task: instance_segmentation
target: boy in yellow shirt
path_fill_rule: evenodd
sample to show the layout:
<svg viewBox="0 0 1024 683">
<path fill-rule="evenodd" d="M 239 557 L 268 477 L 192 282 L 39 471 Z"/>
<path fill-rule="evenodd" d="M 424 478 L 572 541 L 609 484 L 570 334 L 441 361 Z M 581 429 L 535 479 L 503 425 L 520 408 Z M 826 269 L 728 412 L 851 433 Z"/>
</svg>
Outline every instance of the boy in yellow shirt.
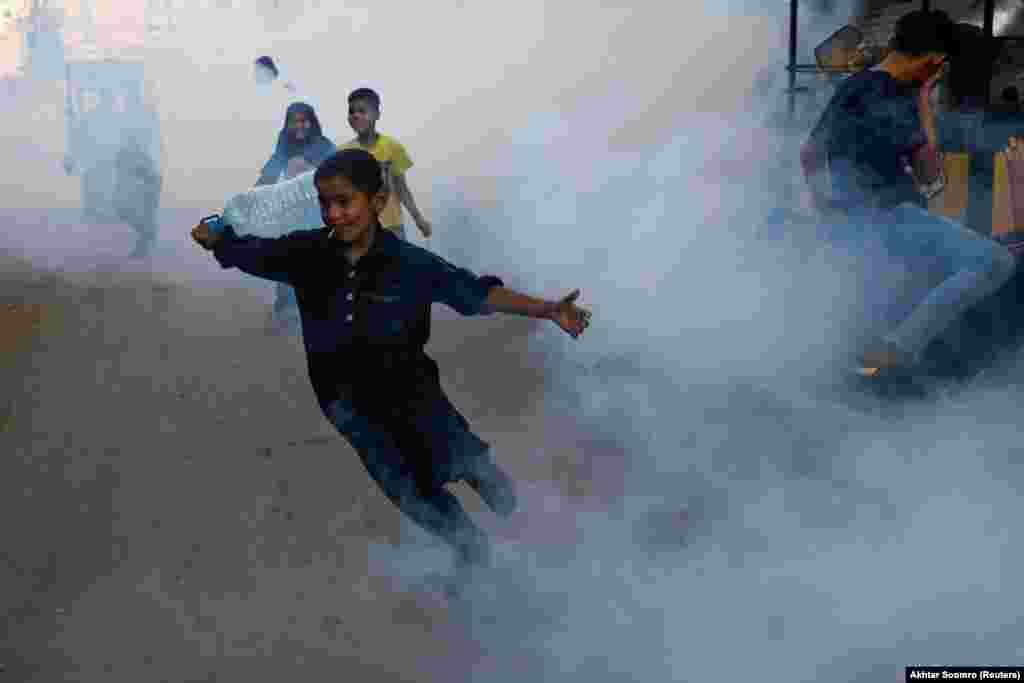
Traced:
<svg viewBox="0 0 1024 683">
<path fill-rule="evenodd" d="M 356 135 L 354 139 L 338 148 L 343 149 L 360 148 L 374 156 L 382 166 L 388 199 L 379 216 L 381 226 L 406 239 L 402 215 L 402 205 L 408 211 L 424 237 L 431 237 L 432 225 L 422 214 L 418 208 L 406 180 L 405 173 L 414 165 L 403 145 L 392 137 L 377 132 L 376 124 L 380 117 L 381 105 L 379 94 L 368 88 L 359 88 L 348 96 L 349 110 L 349 123 Z"/>
</svg>

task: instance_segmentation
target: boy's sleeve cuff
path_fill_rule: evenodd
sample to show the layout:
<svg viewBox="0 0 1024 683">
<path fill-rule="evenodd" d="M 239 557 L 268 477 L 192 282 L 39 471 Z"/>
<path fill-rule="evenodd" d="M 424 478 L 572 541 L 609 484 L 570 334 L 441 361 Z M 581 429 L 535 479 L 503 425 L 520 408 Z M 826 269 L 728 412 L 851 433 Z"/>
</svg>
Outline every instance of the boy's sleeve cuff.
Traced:
<svg viewBox="0 0 1024 683">
<path fill-rule="evenodd" d="M 231 258 L 232 248 L 238 239 L 237 234 L 232 226 L 226 225 L 219 240 L 213 250 L 213 255 L 223 268 L 232 268 L 234 264 Z"/>
<path fill-rule="evenodd" d="M 497 276 L 489 275 L 480 277 L 480 282 L 485 291 L 485 295 L 491 288 L 498 287 L 504 287 L 505 285 L 504 281 Z"/>
<path fill-rule="evenodd" d="M 487 315 L 493 312 L 487 304 L 487 298 L 489 293 L 492 288 L 505 286 L 503 280 L 498 277 L 491 275 L 486 275 L 478 278 L 478 283 L 481 293 L 480 302 L 477 308 L 477 314 Z"/>
</svg>

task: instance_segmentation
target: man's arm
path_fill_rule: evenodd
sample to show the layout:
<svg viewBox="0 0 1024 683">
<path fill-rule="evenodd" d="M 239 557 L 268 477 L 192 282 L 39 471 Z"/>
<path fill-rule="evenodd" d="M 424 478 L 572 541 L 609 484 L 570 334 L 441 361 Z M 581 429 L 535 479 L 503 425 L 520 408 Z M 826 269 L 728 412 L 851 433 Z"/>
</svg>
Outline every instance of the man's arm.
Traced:
<svg viewBox="0 0 1024 683">
<path fill-rule="evenodd" d="M 827 110 L 800 149 L 800 160 L 803 173 L 813 207 L 818 210 L 825 210 L 828 200 L 828 162 L 826 141 L 825 122 Z"/>
<path fill-rule="evenodd" d="M 934 113 L 929 99 L 931 87 L 927 85 L 921 88 L 917 97 L 917 107 L 925 139 L 924 143 L 911 152 L 911 162 L 913 176 L 925 198 L 930 199 L 940 193 L 945 187 L 945 180 L 942 155 L 940 150 Z"/>
</svg>

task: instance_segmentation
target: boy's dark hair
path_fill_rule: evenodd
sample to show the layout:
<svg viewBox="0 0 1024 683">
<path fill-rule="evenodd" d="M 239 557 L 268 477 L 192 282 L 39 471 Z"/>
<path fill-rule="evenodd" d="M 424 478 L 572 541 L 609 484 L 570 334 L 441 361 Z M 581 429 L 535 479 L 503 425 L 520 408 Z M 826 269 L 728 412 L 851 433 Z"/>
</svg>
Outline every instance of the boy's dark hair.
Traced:
<svg viewBox="0 0 1024 683">
<path fill-rule="evenodd" d="M 278 70 L 271 57 L 267 56 L 261 56 L 255 60 L 255 64 L 267 69 L 276 77 L 279 75 Z"/>
<path fill-rule="evenodd" d="M 348 98 L 348 102 L 350 105 L 354 102 L 360 100 L 368 101 L 377 111 L 380 111 L 381 100 L 379 95 L 373 90 L 369 88 L 360 88 L 351 92 Z"/>
<path fill-rule="evenodd" d="M 910 56 L 922 56 L 929 53 L 950 54 L 954 47 L 954 23 L 946 12 L 938 11 L 915 10 L 904 15 L 897 21 L 889 46 L 895 51 Z"/>
<path fill-rule="evenodd" d="M 319 165 L 314 174 L 314 183 L 318 183 L 324 179 L 341 176 L 349 180 L 357 190 L 371 196 L 377 194 L 384 186 L 384 179 L 381 165 L 373 155 L 363 149 L 353 148 L 339 151 Z"/>
</svg>

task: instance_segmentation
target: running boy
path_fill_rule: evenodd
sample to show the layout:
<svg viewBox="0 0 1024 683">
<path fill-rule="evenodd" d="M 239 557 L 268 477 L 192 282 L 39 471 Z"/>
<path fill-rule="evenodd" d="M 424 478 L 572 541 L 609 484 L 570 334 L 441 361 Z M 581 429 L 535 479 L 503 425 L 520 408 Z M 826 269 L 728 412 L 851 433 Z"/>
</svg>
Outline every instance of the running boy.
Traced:
<svg viewBox="0 0 1024 683">
<path fill-rule="evenodd" d="M 478 277 L 382 229 L 378 217 L 388 200 L 379 163 L 367 151 L 351 149 L 338 152 L 319 167 L 314 177 L 325 228 L 296 231 L 275 240 L 238 235 L 228 226 L 219 235 L 201 223 L 191 231 L 195 241 L 212 252 L 222 267 L 237 267 L 245 273 L 294 285 L 298 298 L 310 378 L 322 411 L 358 453 L 366 469 L 388 498 L 417 524 L 446 542 L 455 551 L 455 586 L 467 578 L 466 571 L 489 564 L 490 540 L 444 487 L 448 482 L 466 481 L 498 515 L 510 516 L 516 506 L 514 484 L 491 458 L 489 445 L 476 436 L 447 398 L 439 382 L 438 366 L 423 350 L 429 337 L 431 303 L 441 301 L 466 316 L 499 312 L 552 320 L 575 339 L 588 327 L 591 314 L 575 305 L 579 290 L 556 302 L 535 299 L 505 288 L 497 277 Z"/>
<path fill-rule="evenodd" d="M 406 208 L 424 237 L 431 237 L 432 225 L 421 213 L 408 186 L 405 173 L 414 165 L 403 145 L 396 139 L 377 132 L 376 125 L 381 113 L 381 100 L 376 92 L 368 88 L 354 90 L 349 96 L 349 123 L 357 137 L 339 149 L 361 148 L 371 153 L 383 167 L 388 198 L 387 203 L 380 213 L 381 226 L 406 239 L 402 215 L 402 206 Z"/>
</svg>

